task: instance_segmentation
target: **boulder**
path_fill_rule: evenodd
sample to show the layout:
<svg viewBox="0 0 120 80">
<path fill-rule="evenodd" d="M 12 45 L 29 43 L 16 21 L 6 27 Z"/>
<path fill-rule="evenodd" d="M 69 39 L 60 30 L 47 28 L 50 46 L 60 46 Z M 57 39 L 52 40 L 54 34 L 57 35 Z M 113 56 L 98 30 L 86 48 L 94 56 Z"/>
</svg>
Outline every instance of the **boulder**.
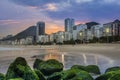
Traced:
<svg viewBox="0 0 120 80">
<path fill-rule="evenodd" d="M 24 80 L 21 78 L 15 78 L 13 79 L 8 79 L 11 80 Z"/>
<path fill-rule="evenodd" d="M 75 65 L 70 68 L 72 69 L 78 69 L 83 70 L 89 73 L 100 74 L 100 70 L 98 66 L 96 65 L 91 65 L 85 66 L 79 65 Z"/>
<path fill-rule="evenodd" d="M 86 71 L 86 70 L 85 66 L 79 65 L 74 65 L 70 68 L 73 69 L 78 69 Z"/>
<path fill-rule="evenodd" d="M 120 67 L 116 66 L 118 67 L 113 67 L 106 69 L 105 73 L 112 71 L 116 71 L 120 70 Z"/>
<path fill-rule="evenodd" d="M 55 72 L 59 72 L 63 70 L 63 64 L 58 61 L 54 59 L 49 59 L 51 60 L 44 61 L 39 63 L 37 67 L 37 70 L 40 70 L 45 76 L 53 74 Z"/>
<path fill-rule="evenodd" d="M 93 80 L 92 76 L 87 72 L 79 69 L 71 69 L 67 70 L 60 72 L 55 73 L 47 78 L 47 80 Z"/>
<path fill-rule="evenodd" d="M 86 67 L 86 71 L 90 73 L 99 74 L 100 74 L 100 70 L 98 66 L 96 65 L 89 65 L 87 66 Z"/>
<path fill-rule="evenodd" d="M 0 80 L 4 80 L 5 78 L 4 74 L 0 73 Z"/>
<path fill-rule="evenodd" d="M 39 80 L 38 76 L 37 75 L 28 65 L 25 59 L 21 57 L 17 57 L 19 58 L 15 58 L 17 59 L 12 63 L 10 65 L 7 72 L 6 76 L 6 80 L 17 78 L 21 78 L 25 80 Z"/>
<path fill-rule="evenodd" d="M 110 71 L 112 72 L 108 72 L 102 75 L 101 75 L 94 80 L 120 80 L 120 71 Z"/>
<path fill-rule="evenodd" d="M 38 75 L 39 79 L 40 80 L 46 80 L 44 74 L 43 76 L 42 72 L 36 69 L 35 68 L 35 73 Z"/>
<path fill-rule="evenodd" d="M 33 65 L 34 70 L 35 69 L 38 69 L 39 67 L 39 65 L 42 61 L 43 63 L 43 60 L 37 59 L 36 59 Z"/>
</svg>

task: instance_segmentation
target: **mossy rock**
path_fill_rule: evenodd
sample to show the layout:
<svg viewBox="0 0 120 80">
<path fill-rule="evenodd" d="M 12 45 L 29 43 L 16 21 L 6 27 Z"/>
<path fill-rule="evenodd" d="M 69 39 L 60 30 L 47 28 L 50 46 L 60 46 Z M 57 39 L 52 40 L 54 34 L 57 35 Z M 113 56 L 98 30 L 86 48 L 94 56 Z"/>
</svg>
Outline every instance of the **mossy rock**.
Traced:
<svg viewBox="0 0 120 80">
<path fill-rule="evenodd" d="M 0 73 L 0 80 L 4 80 L 5 78 L 4 74 Z"/>
<path fill-rule="evenodd" d="M 78 69 L 86 71 L 86 67 L 81 65 L 74 65 L 70 68 L 73 69 Z"/>
<path fill-rule="evenodd" d="M 41 64 L 39 63 L 43 62 L 43 60 L 37 59 L 36 59 L 33 66 L 34 69 L 38 69 L 39 65 L 37 64 Z"/>
<path fill-rule="evenodd" d="M 38 68 L 37 69 L 41 71 L 43 74 L 47 76 L 53 74 L 55 72 L 59 72 L 63 70 L 63 64 L 58 61 L 54 59 L 49 59 L 51 60 L 44 61 L 38 64 Z"/>
<path fill-rule="evenodd" d="M 86 68 L 87 72 L 96 74 L 100 74 L 100 70 L 98 66 L 96 65 L 90 65 L 86 66 Z"/>
<path fill-rule="evenodd" d="M 95 80 L 120 80 L 120 71 L 110 71 L 112 72 L 108 72 L 96 78 Z"/>
<path fill-rule="evenodd" d="M 120 80 L 120 74 L 115 74 L 117 75 L 114 75 L 110 78 L 107 80 Z"/>
<path fill-rule="evenodd" d="M 12 63 L 10 65 L 7 72 L 6 76 L 6 80 L 17 78 L 21 78 L 25 80 L 39 80 L 38 76 L 37 75 L 28 65 L 25 59 L 21 57 L 17 57 L 19 58 L 15 58 L 17 59 Z"/>
<path fill-rule="evenodd" d="M 66 70 L 61 72 L 54 73 L 53 75 L 49 76 L 47 80 L 93 80 L 92 76 L 88 73 L 85 71 L 78 69 L 68 69 L 70 70 Z"/>
<path fill-rule="evenodd" d="M 120 67 L 112 67 L 107 69 L 106 69 L 105 73 L 112 71 L 116 71 L 120 70 Z"/>
<path fill-rule="evenodd" d="M 46 80 L 44 75 L 43 75 L 41 71 L 34 69 L 36 70 L 34 70 L 37 75 L 38 75 L 39 79 L 40 80 Z"/>
<path fill-rule="evenodd" d="M 8 79 L 11 80 L 24 80 L 21 78 L 15 78 L 13 79 Z"/>
<path fill-rule="evenodd" d="M 85 66 L 79 65 L 75 65 L 70 68 L 72 69 L 78 69 L 86 71 L 90 73 L 99 74 L 100 74 L 100 70 L 98 66 L 96 65 L 91 65 Z"/>
</svg>

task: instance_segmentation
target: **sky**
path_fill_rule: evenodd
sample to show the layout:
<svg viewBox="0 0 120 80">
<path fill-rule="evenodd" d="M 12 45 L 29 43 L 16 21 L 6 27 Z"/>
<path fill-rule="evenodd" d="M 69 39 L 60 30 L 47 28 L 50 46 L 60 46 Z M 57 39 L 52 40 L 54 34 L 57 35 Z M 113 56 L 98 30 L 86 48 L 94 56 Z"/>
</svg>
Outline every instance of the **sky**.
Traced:
<svg viewBox="0 0 120 80">
<path fill-rule="evenodd" d="M 70 17 L 68 18 L 73 18 L 75 19 L 75 23 L 78 24 L 87 22 L 94 21 L 101 23 L 105 23 L 110 22 L 116 19 L 120 19 L 120 0 L 0 0 L 0 38 L 10 34 L 14 35 L 31 26 L 36 24 L 39 21 L 44 21 L 46 24 L 46 33 L 50 34 L 51 33 L 64 30 L 64 19 Z"/>
</svg>

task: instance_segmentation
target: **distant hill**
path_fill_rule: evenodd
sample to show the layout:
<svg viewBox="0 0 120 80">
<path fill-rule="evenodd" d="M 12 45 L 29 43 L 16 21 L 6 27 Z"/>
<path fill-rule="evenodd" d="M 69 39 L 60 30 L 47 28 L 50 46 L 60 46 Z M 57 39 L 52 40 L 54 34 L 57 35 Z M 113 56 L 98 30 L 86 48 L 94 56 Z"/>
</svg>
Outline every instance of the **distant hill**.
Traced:
<svg viewBox="0 0 120 80">
<path fill-rule="evenodd" d="M 12 37 L 2 39 L 2 41 L 8 40 L 12 40 L 25 38 L 29 36 L 31 36 L 35 37 L 36 35 L 36 26 L 32 26 L 23 31 Z"/>
<path fill-rule="evenodd" d="M 14 39 L 18 39 L 25 38 L 29 36 L 36 36 L 36 26 L 32 26 L 23 31 L 14 36 Z"/>
<path fill-rule="evenodd" d="M 96 22 L 89 22 L 87 23 L 86 24 L 88 29 L 91 29 L 92 26 L 100 24 Z"/>
</svg>

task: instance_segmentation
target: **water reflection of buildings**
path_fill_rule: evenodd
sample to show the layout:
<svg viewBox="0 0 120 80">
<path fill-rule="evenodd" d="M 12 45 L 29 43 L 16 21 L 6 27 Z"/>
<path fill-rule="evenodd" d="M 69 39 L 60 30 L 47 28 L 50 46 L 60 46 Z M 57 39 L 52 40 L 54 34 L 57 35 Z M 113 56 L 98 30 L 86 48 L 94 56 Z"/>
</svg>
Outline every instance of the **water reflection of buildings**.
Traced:
<svg viewBox="0 0 120 80">
<path fill-rule="evenodd" d="M 92 54 L 86 54 L 84 53 L 80 54 L 76 54 L 76 55 L 71 53 L 67 54 L 68 53 L 62 53 L 57 50 L 51 50 L 53 49 L 49 50 L 46 50 L 47 54 L 46 53 L 43 57 L 44 60 L 53 59 L 55 59 L 63 63 L 63 64 L 65 68 L 65 69 L 69 68 L 74 65 L 95 65 L 108 67 L 107 66 L 109 67 L 109 65 L 113 65 L 113 60 L 110 59 L 106 57 L 100 55 Z"/>
<path fill-rule="evenodd" d="M 47 54 L 42 58 L 45 60 L 51 59 L 55 59 L 63 63 L 64 67 L 65 65 L 64 66 L 65 62 L 65 54 L 63 53 L 61 53 L 57 50 L 51 49 L 47 49 L 46 52 Z"/>
</svg>

